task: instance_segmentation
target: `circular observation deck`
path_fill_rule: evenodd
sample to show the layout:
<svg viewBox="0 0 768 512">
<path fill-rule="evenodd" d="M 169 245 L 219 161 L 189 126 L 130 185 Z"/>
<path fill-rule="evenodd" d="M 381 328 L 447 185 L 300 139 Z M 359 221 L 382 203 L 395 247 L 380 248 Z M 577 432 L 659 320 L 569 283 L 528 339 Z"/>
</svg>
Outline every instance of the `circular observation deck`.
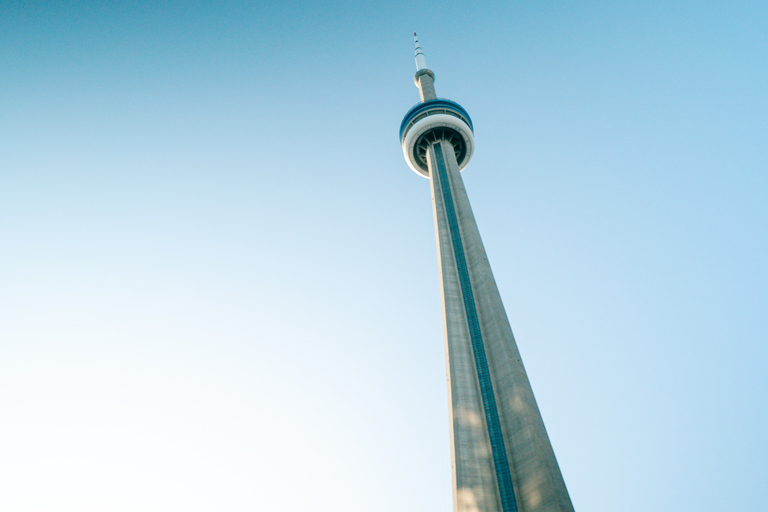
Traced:
<svg viewBox="0 0 768 512">
<path fill-rule="evenodd" d="M 437 99 L 420 103 L 411 108 L 403 119 L 400 128 L 400 138 L 405 158 L 409 166 L 417 173 L 425 177 L 429 177 L 429 171 L 427 163 L 427 152 L 430 145 L 435 142 L 442 139 L 452 144 L 460 171 L 464 168 L 471 159 L 474 148 L 474 139 L 472 122 L 467 112 L 458 103 L 444 99 Z"/>
</svg>

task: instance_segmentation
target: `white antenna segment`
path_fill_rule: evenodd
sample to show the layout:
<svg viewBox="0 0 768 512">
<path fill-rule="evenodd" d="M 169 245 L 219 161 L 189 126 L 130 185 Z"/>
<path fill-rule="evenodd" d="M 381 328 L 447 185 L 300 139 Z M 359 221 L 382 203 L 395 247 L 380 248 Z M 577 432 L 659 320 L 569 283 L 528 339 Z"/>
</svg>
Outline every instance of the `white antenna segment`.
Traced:
<svg viewBox="0 0 768 512">
<path fill-rule="evenodd" d="M 417 37 L 416 33 L 414 31 L 415 49 L 415 59 L 416 63 L 417 71 L 423 69 L 427 69 L 426 60 L 424 54 Z"/>
</svg>

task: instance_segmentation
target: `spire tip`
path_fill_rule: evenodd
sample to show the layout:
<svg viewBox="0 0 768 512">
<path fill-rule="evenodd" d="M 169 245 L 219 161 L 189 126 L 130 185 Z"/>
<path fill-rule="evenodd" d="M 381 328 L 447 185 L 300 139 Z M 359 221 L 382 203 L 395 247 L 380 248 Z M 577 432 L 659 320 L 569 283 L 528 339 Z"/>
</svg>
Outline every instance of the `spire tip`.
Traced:
<svg viewBox="0 0 768 512">
<path fill-rule="evenodd" d="M 418 70 L 427 68 L 426 61 L 424 55 L 417 37 L 416 32 L 414 32 L 416 65 L 417 69 Z"/>
</svg>

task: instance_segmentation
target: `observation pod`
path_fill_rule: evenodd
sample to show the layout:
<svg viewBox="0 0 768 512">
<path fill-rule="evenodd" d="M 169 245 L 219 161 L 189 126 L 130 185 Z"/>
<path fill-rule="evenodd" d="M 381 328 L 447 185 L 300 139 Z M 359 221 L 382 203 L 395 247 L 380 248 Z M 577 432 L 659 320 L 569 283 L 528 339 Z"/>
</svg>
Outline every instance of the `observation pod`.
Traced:
<svg viewBox="0 0 768 512">
<path fill-rule="evenodd" d="M 408 111 L 400 126 L 400 138 L 404 156 L 410 168 L 420 175 L 429 178 L 429 171 L 427 161 L 427 153 L 430 145 L 442 139 L 452 145 L 460 171 L 464 169 L 471 159 L 474 149 L 474 138 L 472 121 L 466 110 L 457 103 L 446 99 L 433 99 L 416 105 Z"/>
</svg>

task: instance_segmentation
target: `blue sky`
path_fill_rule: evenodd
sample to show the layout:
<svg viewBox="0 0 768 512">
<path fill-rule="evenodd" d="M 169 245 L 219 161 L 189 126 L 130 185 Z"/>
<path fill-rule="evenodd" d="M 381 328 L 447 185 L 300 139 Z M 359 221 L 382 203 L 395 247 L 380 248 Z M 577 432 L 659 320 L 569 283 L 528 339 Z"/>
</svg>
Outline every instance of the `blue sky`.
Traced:
<svg viewBox="0 0 768 512">
<path fill-rule="evenodd" d="M 763 2 L 512 2 L 270 3 L 226 2 L 33 2 L 4 2 L 0 7 L 0 456 L 0 508 L 13 511 L 244 510 L 297 511 L 443 511 L 451 509 L 447 408 L 436 255 L 428 183 L 407 168 L 396 136 L 401 118 L 417 100 L 411 33 L 418 32 L 440 96 L 460 102 L 474 119 L 477 152 L 463 175 L 509 316 L 576 510 L 761 510 L 768 507 L 763 487 L 768 473 L 768 378 L 768 228 L 768 6 Z"/>
</svg>

